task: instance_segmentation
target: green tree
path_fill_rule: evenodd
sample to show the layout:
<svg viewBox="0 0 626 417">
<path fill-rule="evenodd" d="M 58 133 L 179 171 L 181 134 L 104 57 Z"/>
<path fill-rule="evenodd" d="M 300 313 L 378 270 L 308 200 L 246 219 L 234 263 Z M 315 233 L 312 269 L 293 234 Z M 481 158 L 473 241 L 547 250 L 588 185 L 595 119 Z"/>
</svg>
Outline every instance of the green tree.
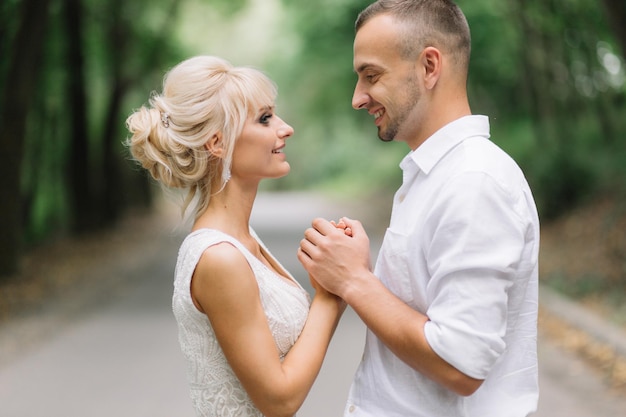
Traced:
<svg viewBox="0 0 626 417">
<path fill-rule="evenodd" d="M 132 164 L 123 145 L 126 134 L 124 120 L 131 110 L 144 102 L 148 93 L 158 85 L 164 71 L 188 53 L 175 36 L 179 8 L 184 2 L 177 0 L 138 1 L 104 0 L 7 0 L 0 5 L 0 50 L 3 58 L 0 62 L 0 151 L 4 161 L 0 173 L 0 184 L 5 195 L 0 205 L 4 231 L 0 243 L 0 277 L 16 272 L 24 246 L 41 241 L 55 234 L 82 233 L 111 225 L 131 205 L 148 205 L 150 200 L 150 185 L 145 175 Z M 215 13 L 233 14 L 246 5 L 246 0 L 212 2 Z M 135 92 L 139 92 L 142 102 L 136 103 Z"/>
<path fill-rule="evenodd" d="M 3 46 L 3 56 L 8 57 L 3 66 L 2 91 L 0 98 L 0 158 L 3 162 L 0 166 L 0 188 L 4 194 L 3 202 L 0 206 L 0 217 L 3 231 L 0 243 L 0 277 L 17 271 L 23 219 L 21 215 L 22 207 L 20 180 L 21 163 L 24 152 L 24 138 L 34 96 L 36 95 L 39 78 L 38 68 L 40 67 L 46 30 L 48 26 L 48 0 L 26 0 L 20 4 L 5 3 L 2 10 L 7 13 L 2 19 L 2 32 L 6 37 Z M 12 37 L 8 26 L 12 17 L 16 17 L 19 24 Z"/>
<path fill-rule="evenodd" d="M 617 133 L 625 127 L 623 121 L 617 116 L 620 106 L 623 112 L 624 85 L 606 64 L 607 55 L 620 60 L 612 33 L 605 28 L 605 17 L 594 1 L 586 0 L 565 2 L 557 0 L 541 1 L 527 1 L 517 0 L 512 3 L 511 15 L 517 17 L 517 23 L 525 45 L 520 50 L 529 111 L 535 129 L 536 147 L 542 150 L 528 155 L 528 165 L 543 216 L 548 219 L 559 215 L 591 195 L 615 174 L 617 167 L 615 163 L 596 165 L 596 161 L 606 161 L 607 155 L 623 145 L 623 138 Z"/>
<path fill-rule="evenodd" d="M 148 178 L 133 166 L 122 144 L 126 134 L 123 122 L 130 111 L 145 102 L 148 92 L 157 88 L 165 69 L 192 53 L 177 38 L 180 8 L 194 0 L 121 1 L 117 0 L 8 0 L 0 3 L 0 130 L 0 184 L 5 196 L 0 204 L 0 216 L 4 226 L 0 248 L 0 277 L 15 272 L 23 245 L 41 241 L 54 234 L 84 232 L 111 225 L 130 205 L 147 205 L 151 201 Z M 626 177 L 626 159 L 623 112 L 626 105 L 625 66 L 624 1 L 604 0 L 602 9 L 593 0 L 458 0 L 472 26 L 473 56 L 470 65 L 469 95 L 474 112 L 491 115 L 494 140 L 507 149 L 522 164 L 537 195 L 543 216 L 556 216 L 603 187 L 608 187 Z M 280 0 L 287 27 L 279 44 L 288 52 L 268 60 L 267 70 L 280 86 L 279 111 L 296 129 L 296 135 L 289 145 L 293 174 L 268 186 L 282 187 L 325 187 L 372 192 L 394 190 L 399 182 L 398 160 L 408 151 L 402 145 L 379 143 L 368 115 L 350 108 L 355 79 L 352 69 L 352 48 L 355 16 L 367 4 L 360 0 Z M 248 4 L 247 0 L 210 1 L 210 21 L 231 22 Z M 231 34 L 227 42 L 237 48 L 237 38 Z M 201 43 L 217 42 L 209 35 Z"/>
<path fill-rule="evenodd" d="M 594 0 L 458 0 L 471 26 L 473 47 L 468 88 L 473 112 L 490 115 L 494 141 L 508 150 L 523 166 L 536 192 L 543 218 L 556 217 L 622 176 L 624 138 L 619 133 L 626 127 L 620 115 L 624 110 L 624 64 L 615 39 L 622 38 L 623 2 L 605 0 L 610 16 L 619 22 L 614 31 L 607 28 L 607 16 Z M 366 4 L 356 0 L 342 0 L 307 3 L 295 0 L 282 0 L 292 16 L 293 30 L 300 42 L 297 56 L 286 67 L 288 103 L 296 121 L 307 128 L 298 134 L 303 140 L 289 145 L 302 147 L 305 159 L 295 161 L 302 166 L 286 180 L 304 181 L 309 184 L 342 183 L 345 176 L 352 177 L 344 183 L 355 185 L 361 180 L 365 187 L 393 188 L 396 164 L 384 159 L 391 153 L 402 154 L 406 149 L 380 152 L 371 139 L 373 131 L 364 114 L 351 110 L 350 101 L 354 80 L 351 63 L 354 19 Z M 367 170 L 350 162 L 367 160 Z"/>
</svg>

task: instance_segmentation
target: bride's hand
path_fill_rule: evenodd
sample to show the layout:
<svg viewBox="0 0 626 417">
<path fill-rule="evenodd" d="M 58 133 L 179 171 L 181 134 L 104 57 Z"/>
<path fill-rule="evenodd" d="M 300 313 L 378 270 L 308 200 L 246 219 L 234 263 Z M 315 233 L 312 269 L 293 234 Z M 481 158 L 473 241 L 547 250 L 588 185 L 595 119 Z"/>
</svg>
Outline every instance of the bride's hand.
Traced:
<svg viewBox="0 0 626 417">
<path fill-rule="evenodd" d="M 309 275 L 311 285 L 315 291 L 315 297 L 322 297 L 320 298 L 331 300 L 335 302 L 339 308 L 339 312 L 343 312 L 347 306 L 344 300 L 337 296 L 329 292 L 320 285 L 313 277 Z"/>
</svg>

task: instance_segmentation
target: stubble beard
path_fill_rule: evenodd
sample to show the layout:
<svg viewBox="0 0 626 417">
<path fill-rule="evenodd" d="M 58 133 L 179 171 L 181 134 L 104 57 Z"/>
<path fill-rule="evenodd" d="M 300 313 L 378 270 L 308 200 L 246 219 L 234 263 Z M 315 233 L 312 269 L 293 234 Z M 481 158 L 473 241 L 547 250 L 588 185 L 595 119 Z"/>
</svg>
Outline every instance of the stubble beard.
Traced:
<svg viewBox="0 0 626 417">
<path fill-rule="evenodd" d="M 414 76 L 409 76 L 405 83 L 409 88 L 406 99 L 402 105 L 397 107 L 399 115 L 393 120 L 389 117 L 389 124 L 384 130 L 382 126 L 378 126 L 378 136 L 381 141 L 386 142 L 390 142 L 395 140 L 401 128 L 408 118 L 410 113 L 417 105 L 421 97 L 421 95 Z"/>
<path fill-rule="evenodd" d="M 397 129 L 393 130 L 388 129 L 383 131 L 379 126 L 378 131 L 378 136 L 381 141 L 385 142 L 389 142 L 393 141 L 397 133 Z"/>
</svg>

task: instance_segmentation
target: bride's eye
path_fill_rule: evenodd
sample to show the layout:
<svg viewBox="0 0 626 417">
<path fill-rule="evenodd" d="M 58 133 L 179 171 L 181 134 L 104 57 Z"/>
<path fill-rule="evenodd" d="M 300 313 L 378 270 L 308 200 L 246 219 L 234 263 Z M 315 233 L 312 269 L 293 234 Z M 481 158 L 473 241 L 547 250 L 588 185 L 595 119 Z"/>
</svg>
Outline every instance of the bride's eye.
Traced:
<svg viewBox="0 0 626 417">
<path fill-rule="evenodd" d="M 270 120 L 273 115 L 270 113 L 266 113 L 262 115 L 259 120 L 261 124 L 268 125 Z"/>
</svg>

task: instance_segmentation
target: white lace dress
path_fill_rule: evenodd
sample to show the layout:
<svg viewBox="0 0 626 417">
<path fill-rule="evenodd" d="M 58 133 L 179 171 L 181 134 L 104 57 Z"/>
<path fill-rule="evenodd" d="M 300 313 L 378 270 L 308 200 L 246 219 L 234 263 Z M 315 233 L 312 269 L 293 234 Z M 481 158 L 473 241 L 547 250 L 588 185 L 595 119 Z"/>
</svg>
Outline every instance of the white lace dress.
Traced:
<svg viewBox="0 0 626 417">
<path fill-rule="evenodd" d="M 206 315 L 197 310 L 191 298 L 190 286 L 192 275 L 201 256 L 206 248 L 222 242 L 229 242 L 243 253 L 255 275 L 259 287 L 261 302 L 282 360 L 296 341 L 305 323 L 310 305 L 310 298 L 307 292 L 290 276 L 296 285 L 291 285 L 266 266 L 233 237 L 213 229 L 200 229 L 189 234 L 183 242 L 180 248 L 176 267 L 173 300 L 173 311 L 178 324 L 180 345 L 187 364 L 187 375 L 190 386 L 192 402 L 198 416 L 207 417 L 235 417 L 262 416 L 249 397 L 229 365 L 219 345 L 214 332 Z M 272 256 L 255 234 L 251 231 L 267 255 Z M 273 257 L 275 264 L 280 265 Z"/>
</svg>

